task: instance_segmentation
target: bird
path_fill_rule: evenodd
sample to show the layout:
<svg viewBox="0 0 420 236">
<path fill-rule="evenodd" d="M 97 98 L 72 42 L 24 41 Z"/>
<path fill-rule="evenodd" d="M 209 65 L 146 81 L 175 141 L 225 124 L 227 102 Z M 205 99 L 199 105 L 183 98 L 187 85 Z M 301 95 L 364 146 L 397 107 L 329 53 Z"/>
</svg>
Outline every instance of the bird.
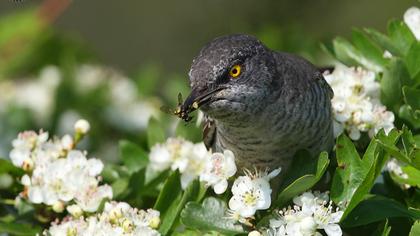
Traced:
<svg viewBox="0 0 420 236">
<path fill-rule="evenodd" d="M 236 165 L 242 169 L 258 169 L 271 170 L 278 168 L 288 169 L 294 156 L 299 149 L 307 149 L 311 155 L 317 155 L 321 152 L 331 150 L 334 145 L 333 126 L 331 102 L 333 91 L 325 80 L 321 71 L 308 61 L 296 55 L 271 50 L 254 36 L 243 34 L 235 34 L 217 37 L 203 47 L 193 61 L 188 75 L 191 92 L 180 107 L 179 112 L 180 117 L 189 120 L 189 113 L 199 108 L 204 114 L 203 140 L 207 148 L 215 152 L 222 152 L 227 149 L 234 153 Z"/>
</svg>

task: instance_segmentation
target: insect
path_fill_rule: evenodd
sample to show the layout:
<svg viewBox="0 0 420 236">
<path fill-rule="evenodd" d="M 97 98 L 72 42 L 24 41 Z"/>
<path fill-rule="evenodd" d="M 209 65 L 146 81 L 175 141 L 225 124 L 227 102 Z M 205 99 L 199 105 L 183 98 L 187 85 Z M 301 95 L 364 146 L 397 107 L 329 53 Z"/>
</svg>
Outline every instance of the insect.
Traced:
<svg viewBox="0 0 420 236">
<path fill-rule="evenodd" d="M 188 115 L 190 114 L 189 113 L 197 109 L 198 108 L 198 104 L 197 102 L 191 103 L 193 104 L 187 107 L 184 104 L 184 103 L 181 92 L 178 95 L 178 104 L 176 108 L 174 109 L 168 108 L 170 107 L 163 106 L 159 109 L 164 112 L 171 115 L 175 115 L 177 116 L 186 122 L 187 122 L 191 121 L 193 117 Z"/>
</svg>

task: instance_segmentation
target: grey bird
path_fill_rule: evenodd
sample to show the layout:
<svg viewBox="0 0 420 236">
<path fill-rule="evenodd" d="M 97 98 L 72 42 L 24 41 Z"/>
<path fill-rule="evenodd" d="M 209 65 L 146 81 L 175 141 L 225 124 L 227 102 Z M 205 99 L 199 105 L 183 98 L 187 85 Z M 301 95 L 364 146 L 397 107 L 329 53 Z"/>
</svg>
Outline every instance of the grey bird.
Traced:
<svg viewBox="0 0 420 236">
<path fill-rule="evenodd" d="M 333 146 L 332 114 L 330 100 L 333 95 L 332 90 L 324 79 L 322 74 L 314 65 L 302 58 L 291 54 L 273 51 L 268 48 L 255 37 L 247 35 L 230 35 L 217 38 L 212 41 L 202 48 L 199 54 L 193 61 L 189 74 L 191 93 L 180 108 L 178 115 L 185 119 L 189 119 L 188 113 L 199 108 L 205 113 L 205 120 L 203 138 L 206 146 L 216 152 L 221 152 L 226 149 L 231 150 L 235 155 L 237 165 L 241 168 L 255 169 L 254 168 L 272 169 L 280 167 L 284 169 L 288 168 L 294 155 L 299 149 L 308 149 L 314 156 L 325 150 L 331 150 Z"/>
</svg>

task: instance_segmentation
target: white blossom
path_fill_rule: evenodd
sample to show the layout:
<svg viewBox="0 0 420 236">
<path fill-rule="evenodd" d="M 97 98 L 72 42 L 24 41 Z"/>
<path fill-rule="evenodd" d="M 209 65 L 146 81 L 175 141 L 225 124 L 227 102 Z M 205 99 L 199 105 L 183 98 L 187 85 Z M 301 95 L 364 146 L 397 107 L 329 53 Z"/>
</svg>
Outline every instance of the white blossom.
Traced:
<svg viewBox="0 0 420 236">
<path fill-rule="evenodd" d="M 233 196 L 229 201 L 229 208 L 241 216 L 246 218 L 251 217 L 255 214 L 256 210 L 264 210 L 269 208 L 271 204 L 271 193 L 272 191 L 269 182 L 270 179 L 275 177 L 280 173 L 280 169 L 276 169 L 270 173 L 257 171 L 253 175 L 250 171 L 246 171 L 247 175 L 238 177 L 234 182 L 232 188 L 232 192 Z"/>
<path fill-rule="evenodd" d="M 43 235 L 66 236 L 70 235 L 75 236 L 89 235 L 94 236 L 112 235 L 119 236 L 155 236 L 160 235 L 158 231 L 154 230 L 158 227 L 160 220 L 160 214 L 157 210 L 149 209 L 146 211 L 133 208 L 124 202 L 111 202 L 105 204 L 104 211 L 91 216 L 86 219 L 82 218 L 75 218 L 67 217 L 60 223 L 55 221 L 48 230 L 44 231 Z"/>
<path fill-rule="evenodd" d="M 270 219 L 270 226 L 265 233 L 265 235 L 280 235 L 284 236 L 289 235 L 297 236 L 316 235 L 322 235 L 317 231 L 322 230 L 329 236 L 342 236 L 342 230 L 338 224 L 344 212 L 337 209 L 333 210 L 332 202 L 328 202 L 329 198 L 327 193 L 311 192 L 306 192 L 301 195 L 294 198 L 293 201 L 295 205 L 284 209 L 278 212 L 278 216 L 276 218 Z"/>
<path fill-rule="evenodd" d="M 334 96 L 332 100 L 332 105 L 334 117 L 334 133 L 336 137 L 344 131 L 348 132 L 350 138 L 357 141 L 361 136 L 362 132 L 367 132 L 371 138 L 382 128 L 387 133 L 394 127 L 393 123 L 395 118 L 393 113 L 385 109 L 387 108 L 380 103 L 380 85 L 375 79 L 376 73 L 358 68 L 349 68 L 338 64 L 333 73 L 323 75 L 334 91 Z"/>
<path fill-rule="evenodd" d="M 233 153 L 229 150 L 225 150 L 223 154 L 221 153 L 213 153 L 211 157 L 211 161 L 207 165 L 205 172 L 200 175 L 200 181 L 207 182 L 208 185 L 212 186 L 216 194 L 221 194 L 225 192 L 228 186 L 228 179 L 236 173 L 237 169 L 235 162 L 235 158 Z"/>
<path fill-rule="evenodd" d="M 420 41 L 420 9 L 417 7 L 410 7 L 404 14 L 404 21 L 410 29 L 418 41 L 419 39 Z"/>
</svg>

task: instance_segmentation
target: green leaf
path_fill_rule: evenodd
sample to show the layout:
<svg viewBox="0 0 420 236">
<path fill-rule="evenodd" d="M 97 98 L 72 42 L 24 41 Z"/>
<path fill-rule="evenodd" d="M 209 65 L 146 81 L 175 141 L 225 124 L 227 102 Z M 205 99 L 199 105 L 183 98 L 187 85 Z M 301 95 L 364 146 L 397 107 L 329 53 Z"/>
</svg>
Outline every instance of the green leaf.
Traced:
<svg viewBox="0 0 420 236">
<path fill-rule="evenodd" d="M 159 228 L 159 232 L 164 235 L 168 234 L 168 233 L 176 222 L 178 221 L 178 217 L 185 205 L 189 201 L 195 201 L 200 194 L 201 190 L 200 186 L 200 182 L 196 179 L 189 185 L 182 195 L 182 191 L 176 191 L 176 189 L 172 190 L 178 194 L 169 193 L 168 191 L 173 188 L 173 184 L 174 184 L 172 180 L 165 183 L 164 188 L 161 193 L 165 191 L 164 196 L 159 195 L 159 197 L 154 209 L 158 209 L 161 213 L 162 223 Z M 172 197 L 166 204 L 162 204 L 162 199 L 166 199 L 170 196 Z M 174 179 L 176 179 L 179 183 L 179 174 L 176 174 Z M 176 187 L 180 189 L 180 184 Z M 171 186 L 167 185 L 171 183 Z"/>
<path fill-rule="evenodd" d="M 420 56 L 419 58 L 420 52 L 420 41 L 415 41 L 411 46 L 408 51 L 407 55 L 405 58 L 405 62 L 408 70 L 412 78 L 414 78 L 420 71 Z"/>
<path fill-rule="evenodd" d="M 343 38 L 337 37 L 333 42 L 334 51 L 337 58 L 339 60 L 345 64 L 349 66 L 354 66 L 361 65 L 366 68 L 373 71 L 378 72 L 382 71 L 382 69 L 381 65 L 374 62 L 365 57 L 365 56 L 349 42 Z"/>
<path fill-rule="evenodd" d="M 113 198 L 117 198 L 117 199 L 121 197 L 121 196 L 125 194 L 129 186 L 129 179 L 127 178 L 120 178 L 111 184 L 111 185 L 113 192 Z"/>
<path fill-rule="evenodd" d="M 127 167 L 128 171 L 132 173 L 136 172 L 146 167 L 148 163 L 148 155 L 141 147 L 137 145 L 132 142 L 125 140 L 121 140 L 119 143 L 119 148 L 120 156 L 123 162 L 125 167 Z"/>
<path fill-rule="evenodd" d="M 8 160 L 0 158 L 0 173 L 8 173 L 14 176 L 21 176 L 25 173 L 24 172 L 22 169 L 15 166 Z"/>
<path fill-rule="evenodd" d="M 387 218 L 384 222 L 379 225 L 377 229 L 372 235 L 373 236 L 387 236 L 389 235 L 391 230 L 391 226 L 388 225 L 388 220 Z"/>
<path fill-rule="evenodd" d="M 416 116 L 415 118 L 412 109 L 409 105 L 405 104 L 403 105 L 402 105 L 398 111 L 398 115 L 406 124 L 410 124 L 414 129 L 419 129 L 420 127 L 420 117 L 418 114 L 416 119 Z"/>
<path fill-rule="evenodd" d="M 370 190 L 374 183 L 374 181 L 379 174 L 386 160 L 387 156 L 379 149 L 377 140 L 373 138 L 361 160 L 351 140 L 344 135 L 340 135 L 337 140 L 336 153 L 338 166 L 335 172 L 332 183 L 331 192 L 331 199 L 337 204 L 345 207 L 344 213 L 342 219 L 344 219 L 364 197 Z M 377 134 L 388 138 L 383 133 Z M 396 139 L 394 135 L 388 139 Z M 386 140 L 383 142 L 391 142 Z"/>
<path fill-rule="evenodd" d="M 328 155 L 325 151 L 321 153 L 318 158 L 311 158 L 310 154 L 306 151 L 299 151 L 293 159 L 291 166 L 285 176 L 284 185 L 283 183 L 282 190 L 278 196 L 276 201 L 272 206 L 278 207 L 282 207 L 291 199 L 295 196 L 311 188 L 320 180 L 327 168 L 329 163 Z"/>
<path fill-rule="evenodd" d="M 380 138 L 378 142 L 384 150 L 397 159 L 402 162 L 412 166 L 420 170 L 420 151 L 416 144 L 411 132 L 408 128 L 404 126 L 399 136 L 401 136 L 399 144 L 402 146 L 402 150 L 398 148 L 395 144 L 387 142 Z"/>
<path fill-rule="evenodd" d="M 383 50 L 381 49 L 374 43 L 372 41 L 363 31 L 356 29 L 355 28 L 352 32 L 352 41 L 354 45 L 368 60 L 373 62 L 374 63 L 383 67 L 386 63 L 387 62 L 385 58 L 383 56 Z"/>
<path fill-rule="evenodd" d="M 407 105 L 409 105 L 413 113 L 414 118 L 420 118 L 420 115 L 417 114 L 420 113 L 420 89 L 411 88 L 407 86 L 404 86 L 402 92 L 403 90 L 404 101 L 405 101 Z"/>
<path fill-rule="evenodd" d="M 226 204 L 224 201 L 217 199 L 213 197 L 209 197 L 204 200 L 202 204 L 194 202 L 189 202 L 184 209 L 181 214 L 181 222 L 187 227 L 204 231 L 211 231 L 213 230 L 224 234 L 231 235 L 245 233 L 241 225 L 232 219 L 227 218 L 225 214 L 227 210 Z"/>
<path fill-rule="evenodd" d="M 396 201 L 391 199 L 380 196 L 372 196 L 361 202 L 347 217 L 341 224 L 345 227 L 354 227 L 364 225 L 383 220 L 387 218 L 398 217 L 405 217 L 410 218 L 414 220 L 420 220 L 420 210 L 412 209 L 407 209 L 407 207 Z"/>
<path fill-rule="evenodd" d="M 174 201 L 168 209 L 168 210 L 164 216 L 162 222 L 161 226 L 159 228 L 159 232 L 165 235 L 169 232 L 174 224 L 178 221 L 178 217 L 187 202 L 195 202 L 200 194 L 201 191 L 200 186 L 201 188 L 200 181 L 197 179 L 190 183 L 190 184 L 187 188 L 179 201 Z"/>
<path fill-rule="evenodd" d="M 411 44 L 416 40 L 413 34 L 406 24 L 403 22 L 399 20 L 393 20 L 389 22 L 388 27 L 388 31 L 390 38 L 391 39 L 393 43 L 403 55 L 407 54 L 407 52 Z"/>
<path fill-rule="evenodd" d="M 366 28 L 363 30 L 370 35 L 371 39 L 379 45 L 385 50 L 389 51 L 392 55 L 399 56 L 401 56 L 401 52 L 400 51 L 389 37 L 385 35 L 374 29 Z"/>
<path fill-rule="evenodd" d="M 180 173 L 177 171 L 175 171 L 167 178 L 161 191 L 159 195 L 153 208 L 160 211 L 161 213 L 166 212 L 170 205 L 172 200 L 174 199 L 181 195 L 182 189 L 181 190 L 180 177 Z"/>
<path fill-rule="evenodd" d="M 36 235 L 41 232 L 41 228 L 38 226 L 30 225 L 26 224 L 12 223 L 10 222 L 6 223 L 0 222 L 0 233 L 8 233 L 13 235 L 22 236 L 31 236 Z"/>
<path fill-rule="evenodd" d="M 410 231 L 409 236 L 416 236 L 420 235 L 420 221 L 418 220 L 416 221 L 415 221 Z"/>
<path fill-rule="evenodd" d="M 398 106 L 402 103 L 402 80 L 408 76 L 408 74 L 404 64 L 401 59 L 396 58 L 392 58 L 389 64 L 386 68 L 384 72 L 383 76 L 380 82 L 381 94 L 381 100 L 383 104 L 390 108 L 393 108 L 393 110 L 397 110 Z"/>
<path fill-rule="evenodd" d="M 165 141 L 166 137 L 165 132 L 160 123 L 156 118 L 152 117 L 149 121 L 147 130 L 148 144 L 149 148 L 151 148 L 154 144 L 158 143 L 162 143 Z"/>
<path fill-rule="evenodd" d="M 177 216 L 179 212 L 175 212 L 178 205 L 181 205 L 182 197 L 182 191 L 180 181 L 180 173 L 176 170 L 172 175 L 168 177 L 159 195 L 153 208 L 160 211 L 161 215 L 162 223 L 159 229 L 160 232 L 164 235 L 169 231 L 172 226 L 174 222 L 174 215 Z"/>
</svg>

